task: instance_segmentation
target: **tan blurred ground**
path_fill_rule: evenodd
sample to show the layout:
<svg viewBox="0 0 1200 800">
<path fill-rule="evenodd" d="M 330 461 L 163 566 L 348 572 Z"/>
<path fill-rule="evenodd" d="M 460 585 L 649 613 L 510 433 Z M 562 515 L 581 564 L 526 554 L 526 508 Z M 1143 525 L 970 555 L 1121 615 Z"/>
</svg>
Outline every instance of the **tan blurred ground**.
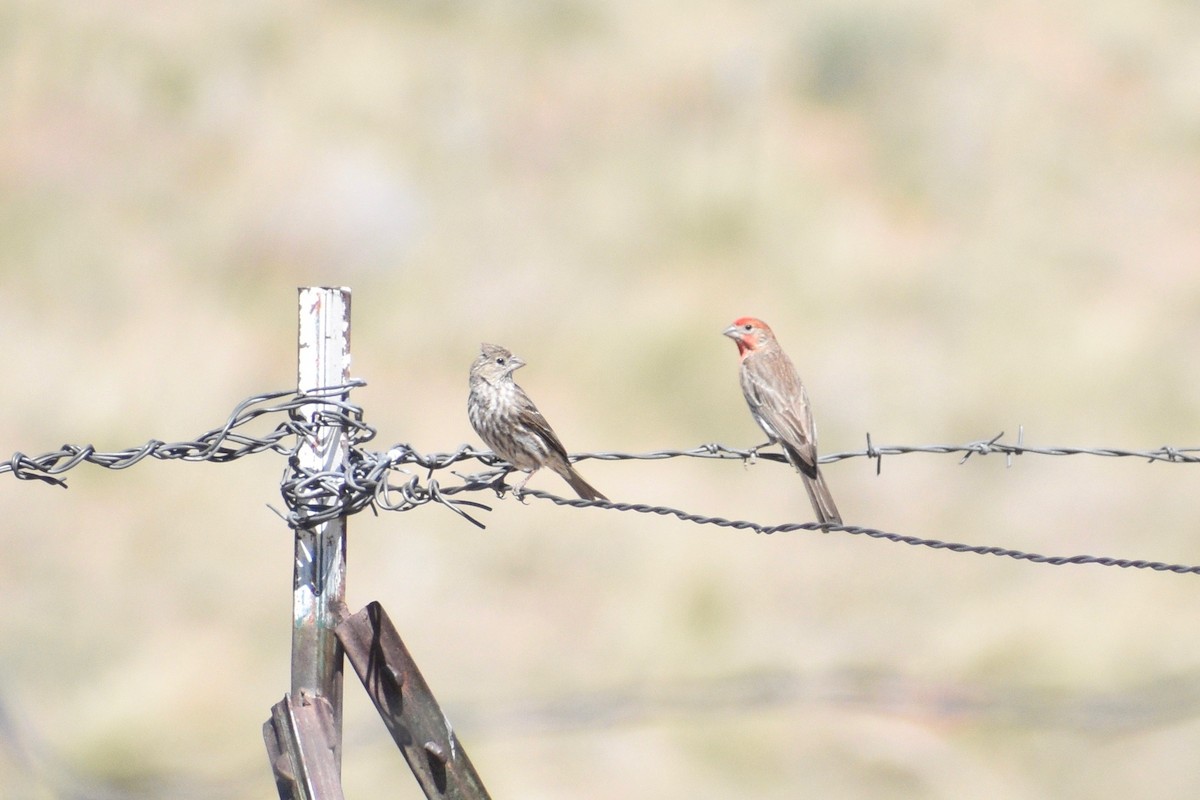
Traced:
<svg viewBox="0 0 1200 800">
<path fill-rule="evenodd" d="M 110 449 L 199 435 L 250 394 L 294 381 L 295 287 L 315 283 L 353 286 L 356 399 L 388 443 L 441 451 L 474 439 L 464 413 L 466 370 L 481 339 L 506 344 L 530 362 L 519 376 L 572 450 L 638 450 L 760 440 L 737 389 L 734 349 L 718 332 L 741 313 L 770 320 L 808 381 L 827 453 L 875 443 L 961 442 L 1024 426 L 1027 443 L 1148 447 L 1195 444 L 1200 414 L 1200 7 L 1180 2 L 565 2 L 88 3 L 15 1 L 0 6 L 0 327 L 6 360 L 0 452 L 38 453 L 72 441 Z M 1200 585 L 1196 578 L 1085 567 L 1056 568 L 836 536 L 756 535 L 648 518 L 501 502 L 480 533 L 440 508 L 352 521 L 348 598 L 386 604 L 496 798 L 1103 798 L 1196 796 L 1200 742 Z M 0 478 L 0 715 L 0 793 L 5 797 L 272 797 L 259 726 L 287 686 L 291 540 L 273 513 L 283 461 L 263 454 L 229 466 L 147 462 L 125 472 L 76 469 L 66 490 Z M 1200 564 L 1193 467 L 1078 458 L 1001 460 L 914 456 L 831 465 L 827 477 L 847 520 L 916 535 L 1062 554 L 1090 553 Z M 611 497 L 769 522 L 810 518 L 798 480 L 781 468 L 676 462 L 584 465 L 583 474 Z M 347 684 L 347 796 L 418 797 L 418 790 L 355 685 Z M 776 674 L 804 688 L 787 703 L 653 711 L 672 690 Z M 610 725 L 579 713 L 556 725 L 539 708 L 612 695 L 641 697 L 649 710 Z M 533 485 L 563 490 L 552 474 Z"/>
</svg>

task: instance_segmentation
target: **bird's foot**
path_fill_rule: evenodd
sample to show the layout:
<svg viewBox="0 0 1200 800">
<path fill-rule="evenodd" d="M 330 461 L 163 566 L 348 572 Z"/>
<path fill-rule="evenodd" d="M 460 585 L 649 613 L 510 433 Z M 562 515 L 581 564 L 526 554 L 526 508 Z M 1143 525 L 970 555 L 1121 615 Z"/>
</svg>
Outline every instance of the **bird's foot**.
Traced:
<svg viewBox="0 0 1200 800">
<path fill-rule="evenodd" d="M 768 442 L 751 447 L 743 458 L 743 465 L 747 468 L 756 464 L 759 454 L 759 450 L 763 447 L 769 446 L 771 442 Z"/>
</svg>

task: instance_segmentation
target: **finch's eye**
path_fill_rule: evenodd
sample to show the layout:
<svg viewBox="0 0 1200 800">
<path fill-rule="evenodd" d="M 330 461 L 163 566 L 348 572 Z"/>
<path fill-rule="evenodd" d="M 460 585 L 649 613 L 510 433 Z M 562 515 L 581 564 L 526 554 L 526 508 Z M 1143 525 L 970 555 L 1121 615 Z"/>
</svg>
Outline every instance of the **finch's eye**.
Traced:
<svg viewBox="0 0 1200 800">
<path fill-rule="evenodd" d="M 497 357 L 496 360 L 496 364 L 504 367 L 505 361 L 506 360 L 502 357 Z"/>
<path fill-rule="evenodd" d="M 745 324 L 743 327 L 745 331 L 749 332 L 752 330 L 753 326 L 750 324 Z"/>
</svg>

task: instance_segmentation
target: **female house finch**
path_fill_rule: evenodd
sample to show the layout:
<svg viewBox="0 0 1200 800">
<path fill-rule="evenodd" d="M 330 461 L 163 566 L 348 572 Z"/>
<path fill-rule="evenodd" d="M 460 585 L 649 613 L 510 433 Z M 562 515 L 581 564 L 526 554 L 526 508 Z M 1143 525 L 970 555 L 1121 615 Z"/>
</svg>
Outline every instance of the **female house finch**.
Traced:
<svg viewBox="0 0 1200 800">
<path fill-rule="evenodd" d="M 570 464 L 566 450 L 543 416 L 523 389 L 514 382 L 512 373 L 527 363 L 503 347 L 485 343 L 481 347 L 481 353 L 471 366 L 469 383 L 468 414 L 473 428 L 494 453 L 518 469 L 529 473 L 514 490 L 518 497 L 534 472 L 545 465 L 557 473 L 585 500 L 608 500 L 605 496 L 588 484 Z"/>
<path fill-rule="evenodd" d="M 740 378 L 742 390 L 754 419 L 773 443 L 780 443 L 790 464 L 800 472 L 815 513 L 821 523 L 841 524 L 841 518 L 817 465 L 816 430 L 807 393 L 793 364 L 781 347 L 767 324 L 755 318 L 743 317 L 724 330 L 722 334 L 733 339 L 737 345 L 740 358 Z"/>
</svg>

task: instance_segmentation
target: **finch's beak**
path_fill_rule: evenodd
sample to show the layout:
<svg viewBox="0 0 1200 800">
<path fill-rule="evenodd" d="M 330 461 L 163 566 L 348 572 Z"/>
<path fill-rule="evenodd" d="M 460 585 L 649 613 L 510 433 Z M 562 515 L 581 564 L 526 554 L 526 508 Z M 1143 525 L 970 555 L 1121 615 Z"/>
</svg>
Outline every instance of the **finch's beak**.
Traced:
<svg viewBox="0 0 1200 800">
<path fill-rule="evenodd" d="M 510 374 L 516 370 L 526 365 L 526 362 L 518 356 L 512 355 L 509 359 L 509 367 L 508 371 Z"/>
<path fill-rule="evenodd" d="M 735 339 L 740 339 L 742 335 L 742 331 L 735 325 L 731 325 L 722 331 L 722 335 Z"/>
</svg>

